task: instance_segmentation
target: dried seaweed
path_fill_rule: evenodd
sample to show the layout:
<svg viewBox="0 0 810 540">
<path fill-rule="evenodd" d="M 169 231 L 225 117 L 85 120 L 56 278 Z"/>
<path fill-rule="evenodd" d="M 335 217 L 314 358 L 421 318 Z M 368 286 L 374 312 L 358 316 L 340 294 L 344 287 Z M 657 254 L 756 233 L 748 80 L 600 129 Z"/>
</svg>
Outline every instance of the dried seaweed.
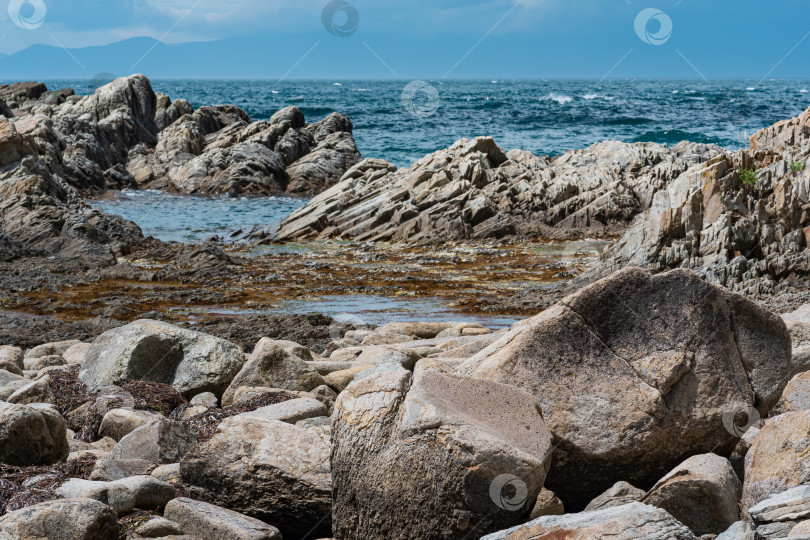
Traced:
<svg viewBox="0 0 810 540">
<path fill-rule="evenodd" d="M 161 414 L 167 416 L 175 409 L 180 406 L 187 403 L 186 399 L 174 388 L 169 385 L 161 383 L 141 381 L 128 381 L 121 383 L 121 387 L 132 395 L 135 401 L 135 409 L 150 410 Z"/>
<path fill-rule="evenodd" d="M 280 391 L 261 394 L 249 400 L 220 409 L 211 409 L 206 412 L 186 420 L 195 432 L 200 443 L 211 439 L 215 433 L 218 426 L 224 419 L 240 414 L 253 411 L 262 407 L 279 403 L 293 399 L 297 396 L 288 392 Z M 187 407 L 183 406 L 174 411 L 171 415 L 173 419 L 179 419 Z"/>
<path fill-rule="evenodd" d="M 77 429 L 77 439 L 90 443 L 99 440 L 99 430 L 104 416 L 108 411 L 118 407 L 133 407 L 137 409 L 152 411 L 167 416 L 175 409 L 187 403 L 184 397 L 175 389 L 169 385 L 161 383 L 141 381 L 125 381 L 117 387 L 110 387 L 111 392 L 104 394 L 105 399 L 99 400 L 100 394 L 92 397 L 93 404 L 90 408 L 82 426 Z"/>
<path fill-rule="evenodd" d="M 0 515 L 29 506 L 56 499 L 55 490 L 69 478 L 75 478 L 88 479 L 95 465 L 96 457 L 89 456 L 50 467 L 44 466 L 20 467 L 0 464 Z"/>
<path fill-rule="evenodd" d="M 54 370 L 48 373 L 50 384 L 56 399 L 56 407 L 60 414 L 65 415 L 86 403 L 94 401 L 94 396 L 88 392 L 86 387 L 79 377 L 80 364 L 73 364 L 64 369 Z"/>
<path fill-rule="evenodd" d="M 123 517 L 118 520 L 119 528 L 119 540 L 126 540 L 129 533 L 135 529 L 138 526 L 150 520 L 156 513 L 152 511 L 136 510 L 131 513 Z"/>
</svg>

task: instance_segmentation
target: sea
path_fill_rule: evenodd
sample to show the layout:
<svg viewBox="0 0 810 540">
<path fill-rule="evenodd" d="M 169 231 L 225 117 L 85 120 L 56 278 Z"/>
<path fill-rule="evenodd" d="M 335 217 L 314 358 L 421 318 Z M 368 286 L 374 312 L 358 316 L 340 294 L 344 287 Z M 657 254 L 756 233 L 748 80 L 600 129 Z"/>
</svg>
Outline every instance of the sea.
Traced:
<svg viewBox="0 0 810 540">
<path fill-rule="evenodd" d="M 409 81 L 395 80 L 307 80 L 152 80 L 153 88 L 174 98 L 185 98 L 194 106 L 232 104 L 242 107 L 254 120 L 269 119 L 275 111 L 291 104 L 300 108 L 310 123 L 337 111 L 352 119 L 357 147 L 364 157 L 383 158 L 403 168 L 430 153 L 446 147 L 461 138 L 489 135 L 504 149 L 520 148 L 541 155 L 556 155 L 606 140 L 676 144 L 682 140 L 714 144 L 731 149 L 743 147 L 751 134 L 782 119 L 793 117 L 810 107 L 810 80 L 628 80 L 443 80 Z M 260 203 L 185 198 L 156 193 L 126 193 L 98 202 L 101 207 L 139 223 L 146 233 L 165 240 L 196 242 L 202 238 L 252 226 L 277 222 L 306 201 L 272 197 Z M 80 94 L 92 93 L 99 81 L 61 81 L 45 81 L 50 89 L 70 87 Z"/>
</svg>

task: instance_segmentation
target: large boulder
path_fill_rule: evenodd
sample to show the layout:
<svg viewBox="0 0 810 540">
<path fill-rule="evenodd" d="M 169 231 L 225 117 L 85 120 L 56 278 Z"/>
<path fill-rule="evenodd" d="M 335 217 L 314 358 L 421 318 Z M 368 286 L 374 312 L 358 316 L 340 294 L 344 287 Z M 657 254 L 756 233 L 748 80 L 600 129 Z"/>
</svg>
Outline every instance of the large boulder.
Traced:
<svg viewBox="0 0 810 540">
<path fill-rule="evenodd" d="M 333 416 L 332 476 L 333 480 L 333 531 L 336 538 L 460 539 L 519 523 L 528 516 L 543 485 L 551 454 L 551 437 L 533 397 L 523 391 L 497 383 L 445 374 L 427 369 L 418 369 L 415 376 L 398 366 L 354 382 L 338 398 Z"/>
<path fill-rule="evenodd" d="M 533 394 L 541 404 L 545 420 L 558 442 L 546 486 L 559 495 L 569 509 L 583 508 L 588 501 L 621 479 L 647 489 L 688 455 L 710 452 L 728 456 L 742 433 L 734 421 L 738 412 L 765 415 L 776 402 L 787 382 L 791 359 L 791 340 L 783 320 L 740 296 L 708 284 L 689 271 L 679 270 L 657 275 L 634 267 L 617 273 L 578 292 L 524 323 L 460 366 L 457 372 L 522 388 Z"/>
<path fill-rule="evenodd" d="M 4 540 L 39 540 L 54 539 L 77 540 L 117 540 L 119 530 L 116 513 L 107 505 L 92 499 L 79 498 L 49 501 L 11 512 L 0 518 L 0 537 Z"/>
<path fill-rule="evenodd" d="M 696 540 L 695 535 L 686 527 L 662 509 L 635 502 L 625 505 L 599 510 L 566 515 L 541 517 L 526 524 L 485 536 L 480 540 L 526 540 L 530 539 L 567 540 L 601 540 L 617 538 L 632 540 L 658 539 L 663 540 Z"/>
<path fill-rule="evenodd" d="M 20 466 L 43 465 L 63 460 L 68 456 L 69 448 L 66 432 L 66 422 L 54 408 L 46 405 L 20 405 L 0 402 L 0 463 Z"/>
<path fill-rule="evenodd" d="M 268 338 L 263 338 L 256 346 L 253 353 L 233 380 L 222 396 L 222 403 L 224 407 L 232 404 L 237 390 L 241 387 L 266 387 L 297 391 L 309 391 L 324 384 L 324 379 L 306 361 L 286 350 L 283 345 Z"/>
<path fill-rule="evenodd" d="M 96 339 L 84 357 L 79 377 L 93 390 L 128 380 L 139 380 L 169 384 L 186 396 L 192 396 L 198 393 L 209 392 L 219 395 L 225 390 L 244 364 L 244 356 L 239 347 L 225 340 L 201 333 L 183 329 L 163 322 L 148 320 L 140 320 L 104 333 Z"/>
<path fill-rule="evenodd" d="M 698 535 L 722 533 L 739 519 L 739 504 L 742 486 L 728 460 L 714 454 L 703 454 L 689 458 L 660 480 L 647 494 L 642 502 L 664 509 Z"/>
<path fill-rule="evenodd" d="M 743 486 L 742 507 L 745 511 L 770 496 L 810 482 L 810 458 L 806 449 L 810 446 L 810 411 L 797 411 L 783 414 L 767 420 L 757 435 L 745 458 L 745 478 Z"/>
<path fill-rule="evenodd" d="M 211 439 L 196 446 L 181 461 L 181 477 L 192 498 L 204 501 L 236 511 L 270 524 L 280 529 L 285 538 L 299 538 L 311 533 L 313 538 L 330 536 L 331 480 L 329 465 L 329 428 L 304 428 L 270 418 L 257 411 L 232 417 L 222 422 Z"/>
</svg>

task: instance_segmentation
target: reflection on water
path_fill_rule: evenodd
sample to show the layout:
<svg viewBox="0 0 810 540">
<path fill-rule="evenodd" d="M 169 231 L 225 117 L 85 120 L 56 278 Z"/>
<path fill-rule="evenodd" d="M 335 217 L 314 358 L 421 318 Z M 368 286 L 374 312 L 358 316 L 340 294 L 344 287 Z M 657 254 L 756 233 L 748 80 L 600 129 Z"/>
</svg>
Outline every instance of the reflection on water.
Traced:
<svg viewBox="0 0 810 540">
<path fill-rule="evenodd" d="M 281 197 L 231 198 L 168 194 L 153 190 L 140 191 L 127 190 L 119 192 L 109 192 L 103 200 L 91 201 L 92 205 L 102 208 L 106 213 L 119 215 L 139 225 L 146 236 L 152 236 L 161 240 L 188 243 L 202 242 L 214 236 L 218 236 L 227 241 L 228 236 L 240 231 L 245 232 L 252 229 L 276 229 L 285 216 L 307 203 L 306 200 Z"/>
<path fill-rule="evenodd" d="M 320 313 L 357 325 L 367 325 L 380 326 L 390 322 L 430 321 L 435 322 L 467 322 L 478 323 L 487 328 L 498 329 L 509 327 L 518 320 L 514 318 L 460 313 L 453 311 L 450 304 L 438 299 L 396 297 L 390 298 L 373 295 L 327 295 L 304 300 L 291 300 L 280 302 L 275 310 L 240 310 L 211 308 L 182 310 L 187 313 L 196 311 L 208 315 L 240 316 L 262 314 L 291 313 L 295 314 Z"/>
</svg>

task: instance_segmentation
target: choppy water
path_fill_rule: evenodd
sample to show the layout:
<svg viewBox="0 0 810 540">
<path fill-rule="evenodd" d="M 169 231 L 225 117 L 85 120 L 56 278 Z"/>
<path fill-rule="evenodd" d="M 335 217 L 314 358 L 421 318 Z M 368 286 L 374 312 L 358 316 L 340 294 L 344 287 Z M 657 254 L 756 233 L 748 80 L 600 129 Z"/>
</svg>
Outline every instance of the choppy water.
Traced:
<svg viewBox="0 0 810 540">
<path fill-rule="evenodd" d="M 279 108 L 289 105 L 299 106 L 311 123 L 337 110 L 353 119 L 358 148 L 364 156 L 384 158 L 402 167 L 463 137 L 492 135 L 502 147 L 527 149 L 537 154 L 556 154 L 609 139 L 629 142 L 650 141 L 671 144 L 684 140 L 717 144 L 729 148 L 739 148 L 751 133 L 782 119 L 796 116 L 810 105 L 810 80 L 770 80 L 758 84 L 755 80 L 701 81 L 649 80 L 569 81 L 426 81 L 435 91 L 423 85 L 412 102 L 402 98 L 406 81 L 282 81 L 153 80 L 154 90 L 188 99 L 195 107 L 224 103 L 240 105 L 255 119 L 267 119 Z M 256 225 L 273 225 L 303 202 L 281 198 L 223 200 L 181 197 L 154 193 L 126 193 L 118 200 L 99 203 L 104 209 L 135 221 L 149 234 L 164 240 L 191 242 Z M 87 81 L 46 81 L 49 88 L 72 87 L 81 95 L 92 91 Z"/>
<path fill-rule="evenodd" d="M 463 137 L 490 135 L 505 149 L 520 148 L 538 154 L 555 154 L 609 139 L 627 142 L 649 141 L 673 144 L 683 140 L 712 143 L 736 149 L 751 133 L 783 119 L 795 116 L 810 106 L 810 80 L 731 80 L 704 82 L 699 80 L 513 81 L 430 81 L 403 104 L 403 92 L 410 81 L 294 81 L 152 80 L 154 90 L 188 100 L 195 106 L 227 103 L 241 106 L 255 119 L 266 119 L 283 106 L 298 105 L 311 123 L 337 110 L 353 120 L 358 147 L 365 157 L 384 158 L 402 167 Z M 90 89 L 87 81 L 46 81 L 50 87 L 70 87 L 85 95 Z"/>
</svg>

